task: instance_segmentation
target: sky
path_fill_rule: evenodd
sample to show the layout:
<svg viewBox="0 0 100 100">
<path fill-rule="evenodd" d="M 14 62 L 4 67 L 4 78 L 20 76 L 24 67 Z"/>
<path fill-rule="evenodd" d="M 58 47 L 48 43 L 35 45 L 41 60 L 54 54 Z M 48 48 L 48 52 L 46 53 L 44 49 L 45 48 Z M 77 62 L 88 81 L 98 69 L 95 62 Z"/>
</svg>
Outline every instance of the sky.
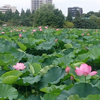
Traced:
<svg viewBox="0 0 100 100">
<path fill-rule="evenodd" d="M 68 13 L 68 7 L 78 7 L 83 8 L 83 13 L 88 13 L 86 12 L 92 11 L 96 12 L 100 11 L 100 0 L 53 0 L 53 4 L 54 4 L 56 9 L 57 7 L 60 11 L 61 9 L 63 13 L 66 17 Z M 6 4 L 10 4 L 12 6 L 16 6 L 19 12 L 21 12 L 22 7 L 24 10 L 29 9 L 31 9 L 31 0 L 0 0 L 0 7 L 4 6 Z"/>
</svg>

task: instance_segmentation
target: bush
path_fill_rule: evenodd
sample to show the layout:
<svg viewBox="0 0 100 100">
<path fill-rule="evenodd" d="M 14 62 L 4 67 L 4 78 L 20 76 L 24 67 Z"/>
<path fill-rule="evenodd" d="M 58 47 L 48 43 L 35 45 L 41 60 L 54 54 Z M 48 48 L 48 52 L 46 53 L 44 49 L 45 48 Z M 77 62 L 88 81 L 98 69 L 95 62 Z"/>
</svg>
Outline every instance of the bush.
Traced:
<svg viewBox="0 0 100 100">
<path fill-rule="evenodd" d="M 0 20 L 0 25 L 3 25 L 4 23 L 4 22 Z"/>
<path fill-rule="evenodd" d="M 98 28 L 97 23 L 88 19 L 77 19 L 73 21 L 75 28 L 85 28 L 94 29 Z"/>
<path fill-rule="evenodd" d="M 64 28 L 73 28 L 74 26 L 75 25 L 71 22 L 67 21 L 65 21 L 64 26 Z"/>
</svg>

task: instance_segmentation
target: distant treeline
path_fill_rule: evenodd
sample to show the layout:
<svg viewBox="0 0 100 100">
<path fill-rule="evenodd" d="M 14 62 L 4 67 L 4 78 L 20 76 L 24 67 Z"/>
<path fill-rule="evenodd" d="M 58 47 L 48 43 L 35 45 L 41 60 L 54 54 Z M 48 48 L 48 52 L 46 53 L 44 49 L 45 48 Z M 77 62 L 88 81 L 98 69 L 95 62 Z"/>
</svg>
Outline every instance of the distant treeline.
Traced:
<svg viewBox="0 0 100 100">
<path fill-rule="evenodd" d="M 5 13 L 5 14 L 1 12 L 0 13 L 0 25 L 5 25 L 3 24 L 14 26 L 47 26 L 61 28 L 89 28 L 91 29 L 96 28 L 100 28 L 100 12 L 96 12 L 96 13 L 92 11 L 91 11 L 86 14 L 84 14 L 80 15 L 78 11 L 77 11 L 76 15 L 74 19 L 72 18 L 71 13 L 68 13 L 68 15 L 66 18 L 63 14 L 61 10 L 55 8 L 54 5 L 48 4 L 44 4 L 46 5 L 41 6 L 41 8 L 36 10 L 36 11 L 31 12 L 30 9 L 28 9 L 25 11 L 22 9 L 20 14 L 17 9 L 14 14 L 13 12 L 12 14 L 12 11 L 10 10 Z"/>
</svg>

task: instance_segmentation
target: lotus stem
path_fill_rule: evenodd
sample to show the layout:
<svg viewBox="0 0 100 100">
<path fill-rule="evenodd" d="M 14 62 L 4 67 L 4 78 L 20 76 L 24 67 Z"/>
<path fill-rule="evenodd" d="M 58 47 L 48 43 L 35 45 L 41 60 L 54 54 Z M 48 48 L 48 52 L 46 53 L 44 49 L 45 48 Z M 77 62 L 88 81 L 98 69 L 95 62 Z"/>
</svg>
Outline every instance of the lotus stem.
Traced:
<svg viewBox="0 0 100 100">
<path fill-rule="evenodd" d="M 85 77 L 85 84 L 86 82 L 86 75 Z"/>
</svg>

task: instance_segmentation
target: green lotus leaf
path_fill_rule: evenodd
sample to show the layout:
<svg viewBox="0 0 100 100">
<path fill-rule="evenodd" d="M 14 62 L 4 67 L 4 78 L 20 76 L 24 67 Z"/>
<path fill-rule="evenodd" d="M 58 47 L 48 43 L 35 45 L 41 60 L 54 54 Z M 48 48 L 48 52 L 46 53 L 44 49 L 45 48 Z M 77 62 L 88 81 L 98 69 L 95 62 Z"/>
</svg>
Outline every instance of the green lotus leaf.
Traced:
<svg viewBox="0 0 100 100">
<path fill-rule="evenodd" d="M 76 59 L 74 60 L 79 61 L 87 62 L 87 60 L 91 57 L 87 54 L 89 53 L 86 53 L 78 55 Z"/>
<path fill-rule="evenodd" d="M 9 85 L 1 84 L 0 82 L 0 100 L 4 100 L 2 99 L 6 100 L 7 99 L 12 100 L 17 98 L 18 94 L 17 90 L 11 86 Z"/>
<path fill-rule="evenodd" d="M 46 60 L 45 58 L 43 62 L 42 61 L 42 66 L 47 66 L 52 65 L 52 62 L 58 57 L 53 56 L 49 57 L 50 56 L 46 56 Z"/>
<path fill-rule="evenodd" d="M 89 95 L 85 98 L 79 98 L 79 96 L 77 95 L 72 95 L 70 96 L 69 96 L 67 100 L 99 100 L 100 99 L 100 95 Z"/>
<path fill-rule="evenodd" d="M 43 76 L 40 82 L 40 87 L 42 88 L 48 86 L 49 82 L 51 84 L 57 84 L 60 80 L 60 79 L 64 78 L 65 74 L 65 70 L 61 69 L 63 68 L 58 67 L 54 67 L 52 68 L 45 74 Z"/>
<path fill-rule="evenodd" d="M 65 48 L 68 49 L 73 48 L 72 44 L 70 43 L 66 44 L 64 44 Z"/>
<path fill-rule="evenodd" d="M 80 99 L 81 97 L 85 97 L 84 98 L 91 94 L 93 95 L 98 94 L 100 94 L 100 89 L 96 88 L 97 87 L 92 87 L 92 85 L 85 83 L 81 83 L 74 85 L 72 88 L 67 91 L 65 90 L 63 90 L 59 96 L 58 96 L 56 100 L 65 100 L 71 95 L 77 95 L 75 94 L 79 95 Z"/>
<path fill-rule="evenodd" d="M 51 40 L 51 41 L 44 42 L 40 44 L 40 45 L 35 48 L 38 50 L 50 50 L 55 44 L 55 42 Z"/>
<path fill-rule="evenodd" d="M 22 75 L 22 72 L 15 70 L 11 71 L 5 73 L 1 76 L 2 82 L 2 83 L 9 84 L 13 84 L 19 77 L 20 76 Z"/>
<path fill-rule="evenodd" d="M 50 70 L 53 66 L 54 67 L 53 65 L 51 65 L 43 67 L 40 71 L 40 74 L 43 75 L 47 73 L 49 69 Z"/>
<path fill-rule="evenodd" d="M 8 53 L 0 53 L 0 66 L 5 66 L 10 64 L 10 65 L 14 63 L 15 61 L 15 64 L 17 60 L 12 54 Z"/>
<path fill-rule="evenodd" d="M 45 41 L 46 40 L 41 39 L 37 39 L 33 38 L 29 37 L 31 38 L 25 38 L 23 39 L 23 43 L 28 47 L 32 47 L 36 46 L 36 43 L 38 45 Z"/>
<path fill-rule="evenodd" d="M 35 71 L 32 65 L 30 63 L 30 67 L 29 65 L 31 73 L 34 75 Z"/>
<path fill-rule="evenodd" d="M 34 74 L 36 75 L 40 72 L 41 68 L 41 67 L 42 66 L 37 63 L 33 63 L 32 66 L 34 69 L 35 73 Z"/>
<path fill-rule="evenodd" d="M 89 95 L 85 98 L 81 99 L 84 100 L 99 100 L 100 99 L 100 95 L 96 94 L 97 95 Z"/>
<path fill-rule="evenodd" d="M 7 37 L 9 36 L 2 35 L 1 34 L 0 39 L 4 39 L 8 41 L 12 42 L 11 38 Z"/>
<path fill-rule="evenodd" d="M 0 52 L 3 54 L 4 61 L 11 60 L 10 58 L 12 58 L 14 60 L 14 59 L 17 59 L 18 61 L 16 61 L 17 62 L 21 60 L 23 56 L 25 56 L 25 54 L 24 53 L 17 50 L 17 48 L 12 47 L 11 45 L 4 45 L 4 44 L 0 44 L 0 47 L 1 47 Z M 7 55 L 8 57 L 5 56 Z M 6 58 L 7 60 L 5 60 Z M 12 62 L 14 62 L 13 60 Z M 1 54 L 0 54 L 1 55 Z M 8 55 L 7 54 L 8 54 Z M 13 58 L 12 57 L 13 57 Z"/>
<path fill-rule="evenodd" d="M 24 38 L 23 41 L 23 43 L 27 48 L 32 47 L 32 48 L 36 46 L 35 41 L 35 39 L 33 38 Z"/>
<path fill-rule="evenodd" d="M 25 55 L 25 53 L 24 52 L 20 50 L 20 51 L 17 49 L 13 48 L 11 49 L 10 50 L 10 51 L 14 57 L 19 61 L 16 62 L 19 62 Z"/>
<path fill-rule="evenodd" d="M 65 57 L 57 58 L 53 61 L 53 64 L 62 66 L 66 66 L 67 65 L 68 66 L 72 61 L 73 63 L 73 59 L 68 56 L 63 56 Z"/>
<path fill-rule="evenodd" d="M 28 62 L 33 63 L 39 63 L 41 60 L 42 58 L 43 60 L 42 56 L 32 56 L 34 55 L 28 56 L 27 54 L 28 60 Z"/>
<path fill-rule="evenodd" d="M 51 93 L 56 95 L 60 95 L 61 91 L 69 87 L 66 85 L 62 85 L 58 86 L 54 85 L 49 86 L 51 87 L 45 87 L 40 90 L 41 91 L 47 93 Z"/>
<path fill-rule="evenodd" d="M 78 95 L 72 95 L 68 97 L 69 98 L 65 100 L 81 100 L 81 97 L 80 99 Z M 83 99 L 82 98 L 82 100 L 83 100 Z"/>
<path fill-rule="evenodd" d="M 21 50 L 25 51 L 27 48 L 25 45 L 20 42 L 17 42 L 17 43 Z"/>
<path fill-rule="evenodd" d="M 45 94 L 42 98 L 41 96 L 41 100 L 56 100 L 56 95 L 49 93 L 47 94 Z"/>
<path fill-rule="evenodd" d="M 29 96 L 26 100 L 40 100 L 40 97 L 38 96 L 33 95 Z"/>
<path fill-rule="evenodd" d="M 100 48 L 95 47 L 93 48 L 88 52 L 90 56 L 93 60 L 97 59 L 100 55 Z"/>
<path fill-rule="evenodd" d="M 26 100 L 24 96 L 20 94 L 19 94 L 17 98 L 18 99 L 13 99 L 16 100 Z"/>
<path fill-rule="evenodd" d="M 33 84 L 38 82 L 39 80 L 40 82 L 41 77 L 42 76 L 38 75 L 34 77 L 30 76 L 24 77 L 22 78 L 24 83 L 26 83 Z"/>
<path fill-rule="evenodd" d="M 54 33 L 56 35 L 61 35 L 62 31 L 63 30 L 59 30 Z"/>
</svg>

